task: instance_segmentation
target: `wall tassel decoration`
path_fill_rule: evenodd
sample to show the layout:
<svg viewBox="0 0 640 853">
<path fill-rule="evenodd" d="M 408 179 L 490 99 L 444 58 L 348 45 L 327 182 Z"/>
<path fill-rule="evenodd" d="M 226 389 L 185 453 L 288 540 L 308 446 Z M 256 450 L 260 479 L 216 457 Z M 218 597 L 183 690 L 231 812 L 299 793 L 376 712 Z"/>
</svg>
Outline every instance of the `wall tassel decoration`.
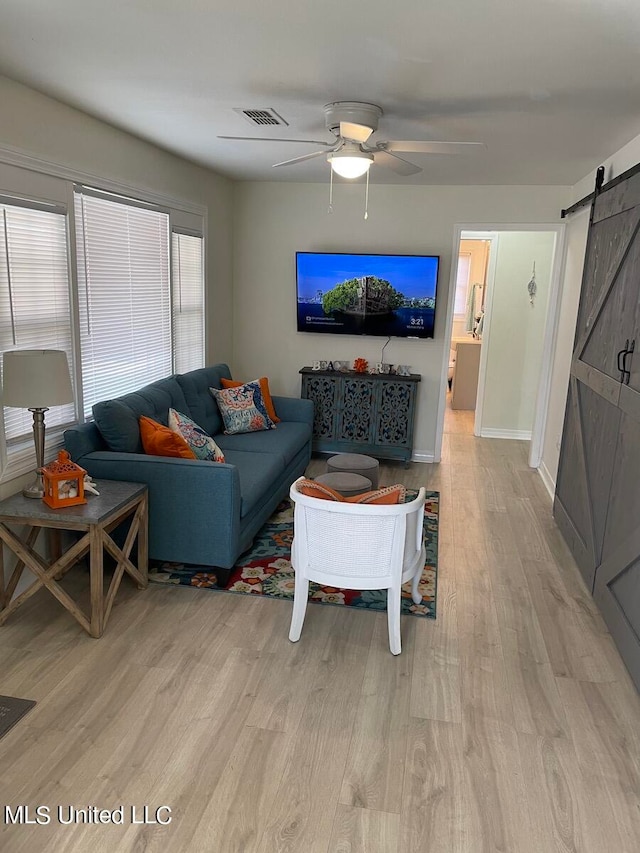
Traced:
<svg viewBox="0 0 640 853">
<path fill-rule="evenodd" d="M 530 299 L 530 304 L 533 305 L 537 290 L 536 276 L 535 267 L 535 260 L 533 266 L 532 276 L 527 286 L 528 291 Z"/>
</svg>

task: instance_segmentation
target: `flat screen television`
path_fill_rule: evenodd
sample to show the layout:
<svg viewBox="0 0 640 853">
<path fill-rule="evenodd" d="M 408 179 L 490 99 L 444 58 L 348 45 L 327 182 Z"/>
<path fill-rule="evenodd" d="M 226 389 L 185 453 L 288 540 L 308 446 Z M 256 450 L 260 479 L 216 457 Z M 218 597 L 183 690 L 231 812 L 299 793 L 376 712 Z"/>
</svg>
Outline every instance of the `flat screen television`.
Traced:
<svg viewBox="0 0 640 853">
<path fill-rule="evenodd" d="M 331 334 L 390 336 L 421 339 L 433 337 L 439 262 L 439 255 L 366 254 L 296 252 L 297 309 L 297 331 Z"/>
</svg>

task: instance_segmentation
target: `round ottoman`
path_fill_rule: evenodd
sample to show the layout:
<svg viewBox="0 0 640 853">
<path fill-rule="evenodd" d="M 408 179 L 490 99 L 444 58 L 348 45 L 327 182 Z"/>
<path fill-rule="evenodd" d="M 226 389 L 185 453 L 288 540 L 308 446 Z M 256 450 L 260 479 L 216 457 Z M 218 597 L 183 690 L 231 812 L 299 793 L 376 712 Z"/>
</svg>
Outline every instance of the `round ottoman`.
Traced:
<svg viewBox="0 0 640 853">
<path fill-rule="evenodd" d="M 350 497 L 370 491 L 372 487 L 371 481 L 367 478 L 358 474 L 346 472 L 332 472 L 315 477 L 315 481 L 323 484 L 333 489 L 338 492 L 344 497 Z"/>
<path fill-rule="evenodd" d="M 341 472 L 346 472 L 360 475 L 370 479 L 373 490 L 378 488 L 379 472 L 379 464 L 378 460 L 367 455 L 344 453 L 333 456 L 327 460 L 327 469 L 328 473 Z"/>
</svg>

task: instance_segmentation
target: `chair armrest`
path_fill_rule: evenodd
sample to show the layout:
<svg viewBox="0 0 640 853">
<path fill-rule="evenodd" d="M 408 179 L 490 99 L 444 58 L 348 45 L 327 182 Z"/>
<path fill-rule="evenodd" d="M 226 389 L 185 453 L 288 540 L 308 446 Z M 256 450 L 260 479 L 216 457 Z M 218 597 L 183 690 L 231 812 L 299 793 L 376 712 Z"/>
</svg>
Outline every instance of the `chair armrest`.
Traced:
<svg viewBox="0 0 640 853">
<path fill-rule="evenodd" d="M 283 421 L 302 422 L 313 426 L 313 401 L 301 398 L 295 398 L 280 396 L 272 396 L 274 407 L 277 415 Z"/>
</svg>

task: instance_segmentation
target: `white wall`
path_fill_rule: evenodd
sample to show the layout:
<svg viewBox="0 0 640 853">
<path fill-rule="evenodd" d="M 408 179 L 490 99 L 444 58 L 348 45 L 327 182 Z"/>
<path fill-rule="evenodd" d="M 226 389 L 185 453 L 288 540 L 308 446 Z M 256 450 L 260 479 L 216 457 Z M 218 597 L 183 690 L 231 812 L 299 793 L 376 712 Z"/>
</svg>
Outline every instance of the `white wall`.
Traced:
<svg viewBox="0 0 640 853">
<path fill-rule="evenodd" d="M 567 218 L 566 243 L 566 262 L 563 274 L 562 296 L 558 321 L 558 331 L 551 377 L 551 389 L 540 470 L 548 490 L 553 494 L 556 480 L 572 352 L 580 293 L 588 228 L 589 206 Z M 601 165 L 605 166 L 605 183 L 640 162 L 640 134 L 624 147 L 603 161 Z M 571 188 L 571 204 L 594 191 L 595 171 L 587 176 Z"/>
<path fill-rule="evenodd" d="M 343 251 L 432 253 L 441 255 L 435 340 L 417 342 L 393 339 L 385 350 L 385 362 L 410 364 L 413 372 L 422 374 L 414 449 L 421 459 L 433 459 L 454 232 L 456 223 L 534 223 L 559 221 L 560 210 L 568 204 L 568 187 L 434 187 L 370 186 L 369 220 L 363 221 L 364 183 L 334 185 L 334 214 L 327 214 L 329 188 L 328 184 L 244 183 L 236 186 L 233 234 L 234 243 L 233 364 L 237 378 L 248 379 L 267 373 L 275 393 L 300 395 L 299 369 L 318 358 L 353 360 L 357 355 L 377 363 L 385 339 L 335 336 L 296 332 L 295 251 Z"/>
<path fill-rule="evenodd" d="M 487 430 L 503 433 L 532 433 L 542 358 L 555 238 L 555 232 L 515 232 L 500 232 L 496 241 L 495 276 L 492 291 L 490 333 L 481 343 L 486 350 L 486 368 L 484 396 L 482 410 L 482 435 Z M 535 261 L 537 293 L 532 306 L 527 288 Z"/>
</svg>

